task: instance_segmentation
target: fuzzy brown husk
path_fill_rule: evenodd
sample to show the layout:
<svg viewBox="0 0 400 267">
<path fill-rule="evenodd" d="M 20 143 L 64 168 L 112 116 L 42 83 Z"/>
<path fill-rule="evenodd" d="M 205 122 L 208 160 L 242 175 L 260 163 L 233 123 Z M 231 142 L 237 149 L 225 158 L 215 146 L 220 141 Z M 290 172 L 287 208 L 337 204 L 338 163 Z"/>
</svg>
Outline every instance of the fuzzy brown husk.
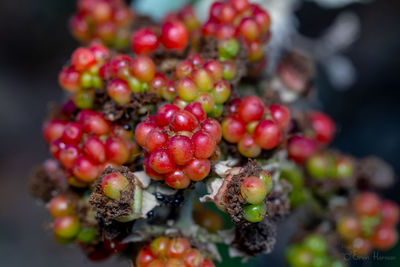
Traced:
<svg viewBox="0 0 400 267">
<path fill-rule="evenodd" d="M 90 204 L 92 208 L 96 213 L 96 218 L 100 225 L 104 227 L 106 231 L 113 231 L 115 227 L 121 223 L 114 220 L 117 218 L 130 215 L 132 212 L 131 205 L 133 201 L 134 197 L 134 191 L 136 183 L 140 183 L 136 178 L 132 172 L 130 172 L 128 168 L 124 166 L 116 169 L 109 167 L 101 174 L 100 178 L 96 180 L 93 191 L 90 197 Z M 101 185 L 102 180 L 106 175 L 115 172 L 119 172 L 127 178 L 130 186 L 129 190 L 121 192 L 121 198 L 117 200 L 108 198 L 104 194 L 102 190 Z"/>
</svg>

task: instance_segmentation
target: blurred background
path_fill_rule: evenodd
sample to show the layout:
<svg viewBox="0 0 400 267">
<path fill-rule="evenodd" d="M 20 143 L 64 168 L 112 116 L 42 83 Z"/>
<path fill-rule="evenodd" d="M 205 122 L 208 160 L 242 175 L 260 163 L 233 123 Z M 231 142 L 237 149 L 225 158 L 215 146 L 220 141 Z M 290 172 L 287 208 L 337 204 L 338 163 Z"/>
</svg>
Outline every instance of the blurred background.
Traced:
<svg viewBox="0 0 400 267">
<path fill-rule="evenodd" d="M 28 177 L 32 167 L 39 164 L 49 155 L 41 134 L 41 127 L 50 101 L 61 101 L 63 96 L 57 82 L 57 75 L 65 61 L 78 44 L 70 36 L 67 26 L 68 17 L 75 11 L 75 0 L 18 0 L 2 0 L 0 4 L 0 138 L 1 142 L 0 159 L 0 266 L 62 267 L 67 266 L 128 266 L 130 265 L 115 258 L 101 264 L 88 263 L 77 247 L 54 244 L 51 234 L 44 229 L 49 219 L 47 212 L 29 194 L 27 186 Z M 361 157 L 373 154 L 382 158 L 392 164 L 397 174 L 400 174 L 400 163 L 398 154 L 400 150 L 400 78 L 399 74 L 400 58 L 400 0 L 379 0 L 366 4 L 355 3 L 341 8 L 325 9 L 313 2 L 304 2 L 296 13 L 299 30 L 304 36 L 313 37 L 320 36 L 343 10 L 354 11 L 359 17 L 362 27 L 358 40 L 343 53 L 352 61 L 357 72 L 356 82 L 346 90 L 336 90 L 329 81 L 322 67 L 318 73 L 317 82 L 322 109 L 333 117 L 339 126 L 339 131 L 333 145 L 345 152 Z M 283 266 L 283 251 L 285 240 L 280 240 L 278 235 L 278 248 L 273 254 L 254 260 L 248 265 L 257 266 Z M 400 249 L 398 244 L 394 249 L 382 255 L 396 256 L 394 260 L 384 261 L 380 260 L 358 261 L 354 264 L 366 266 L 400 266 Z M 400 187 L 398 183 L 387 192 L 387 197 L 400 201 Z M 232 266 L 241 266 L 240 261 L 235 261 Z"/>
</svg>

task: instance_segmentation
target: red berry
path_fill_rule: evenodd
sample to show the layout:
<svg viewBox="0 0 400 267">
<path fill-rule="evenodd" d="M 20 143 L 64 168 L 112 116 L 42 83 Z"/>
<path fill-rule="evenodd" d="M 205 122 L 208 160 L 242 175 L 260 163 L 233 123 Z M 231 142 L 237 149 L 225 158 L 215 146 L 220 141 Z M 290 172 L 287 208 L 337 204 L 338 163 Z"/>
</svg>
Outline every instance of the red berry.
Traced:
<svg viewBox="0 0 400 267">
<path fill-rule="evenodd" d="M 110 54 L 109 50 L 104 46 L 101 44 L 94 44 L 90 46 L 90 49 L 93 53 L 96 59 L 99 61 L 105 60 L 109 58 Z"/>
<path fill-rule="evenodd" d="M 250 6 L 248 0 L 229 0 L 228 2 L 240 13 L 246 11 Z"/>
<path fill-rule="evenodd" d="M 327 115 L 321 112 L 315 111 L 309 114 L 312 124 L 312 126 L 315 132 L 315 137 L 317 141 L 318 142 L 322 144 L 329 144 L 333 138 L 335 130 L 335 124 L 331 118 Z"/>
<path fill-rule="evenodd" d="M 216 104 L 222 104 L 226 102 L 229 98 L 230 94 L 230 85 L 227 81 L 223 80 L 221 80 L 214 84 L 214 89 L 212 93 L 212 95 Z"/>
<path fill-rule="evenodd" d="M 183 131 L 187 131 L 191 132 L 198 126 L 198 122 L 195 116 L 191 113 L 185 110 L 180 110 L 175 113 L 171 122 L 171 129 L 175 131 L 176 132 Z"/>
<path fill-rule="evenodd" d="M 117 103 L 120 104 L 126 104 L 130 102 L 130 99 L 131 91 L 127 82 L 121 79 L 112 79 L 114 80 L 110 81 L 107 87 L 107 91 L 108 95 Z"/>
<path fill-rule="evenodd" d="M 164 262 L 164 261 L 160 259 L 156 259 L 152 261 L 148 266 L 149 267 L 165 267 Z"/>
<path fill-rule="evenodd" d="M 83 156 L 79 156 L 75 161 L 72 170 L 75 177 L 84 182 L 91 182 L 95 180 L 99 174 L 100 168 L 99 170 L 99 166 L 98 166 L 87 158 Z"/>
<path fill-rule="evenodd" d="M 201 104 L 198 102 L 192 102 L 188 104 L 184 109 L 192 114 L 197 118 L 198 122 L 200 122 L 204 121 L 207 117 L 206 113 L 205 113 L 203 108 Z"/>
<path fill-rule="evenodd" d="M 249 41 L 253 41 L 257 39 L 259 37 L 260 33 L 259 28 L 257 22 L 252 18 L 248 17 L 242 19 L 237 29 L 237 33 L 240 35 L 242 35 L 245 39 Z"/>
<path fill-rule="evenodd" d="M 90 38 L 89 28 L 88 24 L 85 20 L 83 16 L 78 14 L 72 17 L 69 22 L 72 33 L 75 38 L 81 41 L 87 41 L 88 38 Z"/>
<path fill-rule="evenodd" d="M 183 261 L 182 259 L 170 258 L 166 261 L 165 260 L 164 267 L 181 267 L 185 266 Z"/>
<path fill-rule="evenodd" d="M 209 160 L 205 159 L 196 159 L 196 158 L 192 160 L 186 165 L 185 164 L 184 171 L 185 173 L 191 180 L 196 181 L 200 181 L 204 179 L 209 174 L 211 166 Z"/>
<path fill-rule="evenodd" d="M 216 26 L 215 33 L 215 37 L 218 39 L 224 39 L 233 38 L 235 35 L 235 28 L 232 24 L 228 23 L 221 23 Z"/>
<path fill-rule="evenodd" d="M 156 120 L 158 126 L 162 127 L 166 126 L 170 124 L 175 113 L 180 110 L 179 107 L 176 106 L 172 104 L 164 104 L 164 105 L 160 107 L 157 111 Z"/>
<path fill-rule="evenodd" d="M 374 232 L 371 240 L 373 245 L 378 249 L 381 250 L 387 250 L 393 247 L 396 243 L 398 239 L 398 234 L 396 230 L 396 229 L 391 226 L 385 225 L 381 225 L 383 226 L 378 226 L 378 227 Z"/>
<path fill-rule="evenodd" d="M 59 74 L 58 79 L 59 83 L 63 89 L 71 93 L 75 93 L 79 91 L 81 87 L 80 80 L 80 73 L 71 66 L 70 67 L 64 68 Z"/>
<path fill-rule="evenodd" d="M 214 263 L 210 260 L 208 259 L 204 259 L 202 266 L 203 267 L 215 267 Z"/>
<path fill-rule="evenodd" d="M 268 108 L 271 113 L 273 119 L 278 125 L 280 129 L 285 129 L 289 123 L 290 121 L 290 112 L 288 108 L 284 106 L 280 105 L 272 105 Z"/>
<path fill-rule="evenodd" d="M 154 170 L 150 167 L 149 158 L 147 157 L 146 156 L 143 162 L 143 167 L 147 175 L 154 180 L 161 181 L 164 179 L 163 175 L 160 174 Z"/>
<path fill-rule="evenodd" d="M 236 11 L 233 7 L 233 6 L 228 3 L 224 3 L 219 9 L 218 16 L 219 21 L 223 23 L 232 23 L 236 16 Z"/>
<path fill-rule="evenodd" d="M 160 149 L 151 153 L 149 160 L 149 164 L 152 169 L 157 172 L 161 174 L 164 174 L 172 172 L 175 168 L 176 167 L 175 163 L 173 159 L 167 152 L 165 149 Z"/>
<path fill-rule="evenodd" d="M 168 83 L 166 76 L 160 73 L 156 73 L 152 81 L 151 82 L 151 90 L 157 94 L 157 96 L 161 96 L 162 92 L 162 90 L 164 90 Z"/>
<path fill-rule="evenodd" d="M 62 149 L 59 153 L 59 160 L 63 167 L 67 169 L 69 169 L 73 167 L 75 160 L 81 155 L 80 150 L 78 146 L 73 144 L 67 144 L 64 149 Z"/>
<path fill-rule="evenodd" d="M 187 176 L 183 171 L 182 169 L 178 168 L 179 169 L 175 169 L 173 172 L 166 174 L 164 178 L 166 183 L 167 184 L 171 187 L 177 189 L 183 189 L 188 187 L 190 183 L 190 179 Z"/>
<path fill-rule="evenodd" d="M 254 137 L 255 141 L 261 148 L 266 149 L 271 149 L 275 147 L 279 144 L 281 137 L 281 133 L 279 128 L 277 124 L 274 122 L 270 120 L 263 120 L 259 122 L 254 131 Z"/>
<path fill-rule="evenodd" d="M 219 20 L 219 16 L 221 8 L 223 7 L 224 3 L 220 1 L 214 1 L 210 7 L 209 12 L 209 16 L 211 20 L 217 21 Z"/>
<path fill-rule="evenodd" d="M 253 9 L 253 16 L 252 16 L 257 23 L 259 27 L 260 32 L 263 34 L 267 33 L 269 31 L 270 27 L 271 19 L 269 15 L 266 11 L 261 8 L 258 7 Z"/>
<path fill-rule="evenodd" d="M 145 247 L 141 249 L 136 258 L 136 265 L 139 267 L 147 267 L 155 258 L 150 249 L 148 246 L 145 246 Z"/>
<path fill-rule="evenodd" d="M 78 114 L 77 119 L 78 123 L 80 123 L 83 127 L 84 132 L 88 133 L 89 134 L 93 134 L 99 136 L 104 135 L 109 133 L 111 129 L 110 127 L 110 123 L 106 120 L 102 114 L 89 110 L 83 110 Z"/>
<path fill-rule="evenodd" d="M 201 267 L 203 261 L 203 257 L 199 251 L 195 249 L 191 249 L 185 256 L 184 258 L 184 262 L 186 267 Z"/>
<path fill-rule="evenodd" d="M 154 77 L 156 70 L 156 68 L 154 63 L 151 58 L 150 58 L 146 56 L 139 56 L 134 59 L 131 65 L 131 70 L 133 75 L 141 81 L 144 82 L 151 82 Z"/>
<path fill-rule="evenodd" d="M 370 241 L 366 239 L 358 237 L 358 238 L 353 239 L 350 243 L 348 248 L 350 252 L 354 255 L 359 256 L 367 256 L 371 251 L 373 249 Z"/>
<path fill-rule="evenodd" d="M 194 156 L 197 158 L 201 159 L 205 159 L 211 157 L 215 150 L 216 143 L 214 138 L 210 135 L 207 133 L 200 130 L 199 130 L 192 136 L 191 140 L 193 144 L 194 150 Z"/>
<path fill-rule="evenodd" d="M 48 206 L 51 216 L 55 218 L 65 216 L 74 213 L 74 208 L 72 204 L 69 200 L 69 199 L 64 196 L 59 196 L 52 198 Z"/>
<path fill-rule="evenodd" d="M 202 64 L 203 66 L 204 61 L 203 63 L 203 58 L 198 54 L 193 54 L 188 57 L 190 58 L 188 58 L 195 68 L 197 68 L 201 67 Z"/>
<path fill-rule="evenodd" d="M 288 154 L 291 159 L 298 163 L 301 163 L 309 157 L 314 153 L 317 147 L 317 145 L 314 140 L 312 140 L 308 138 L 300 136 L 293 136 L 293 137 L 289 139 L 288 146 Z"/>
<path fill-rule="evenodd" d="M 214 81 L 218 81 L 222 79 L 223 71 L 221 64 L 218 61 L 214 60 L 210 60 L 204 64 L 204 68 L 211 73 L 212 77 L 213 77 Z"/>
<path fill-rule="evenodd" d="M 207 118 L 209 119 L 204 120 L 201 125 L 201 129 L 206 132 L 213 136 L 216 143 L 219 143 L 221 141 L 222 135 L 222 131 L 221 126 L 218 121 L 212 118 Z"/>
<path fill-rule="evenodd" d="M 246 132 L 246 128 L 244 123 L 242 121 L 235 117 L 228 117 L 223 119 L 221 124 L 222 128 L 222 135 L 224 139 L 231 143 L 235 143 L 239 142 Z"/>
<path fill-rule="evenodd" d="M 187 239 L 183 238 L 175 238 L 170 241 L 167 249 L 167 253 L 168 257 L 173 258 L 183 258 L 183 257 L 190 248 L 190 244 Z"/>
<path fill-rule="evenodd" d="M 357 217 L 353 216 L 343 216 L 338 222 L 337 226 L 337 230 L 342 238 L 348 241 L 355 239 L 358 235 L 359 237 L 362 231 L 360 221 Z"/>
<path fill-rule="evenodd" d="M 135 139 L 140 146 L 144 147 L 146 143 L 146 138 L 149 133 L 154 129 L 157 127 L 156 124 L 152 122 L 143 121 L 137 125 L 135 129 Z"/>
<path fill-rule="evenodd" d="M 92 7 L 91 12 L 92 18 L 95 23 L 100 23 L 105 22 L 111 19 L 112 17 L 112 8 L 108 3 L 104 2 L 98 2 Z"/>
<path fill-rule="evenodd" d="M 244 179 L 241 185 L 241 194 L 242 196 L 248 203 L 253 204 L 258 204 L 262 202 L 265 198 L 267 194 L 266 186 L 264 182 L 264 181 L 259 178 L 254 176 L 251 176 Z"/>
<path fill-rule="evenodd" d="M 82 149 L 83 153 L 89 158 L 95 162 L 100 163 L 101 163 L 105 162 L 106 158 L 106 151 L 104 143 L 97 137 L 95 136 L 89 136 L 83 144 Z"/>
<path fill-rule="evenodd" d="M 129 182 L 127 178 L 120 173 L 115 172 L 117 173 L 110 173 L 103 177 L 102 182 L 101 184 L 104 195 L 112 199 L 120 199 L 121 195 L 121 191 L 127 191 L 129 188 Z"/>
<path fill-rule="evenodd" d="M 43 132 L 44 139 L 45 139 L 47 143 L 49 143 L 61 137 L 64 131 L 66 123 L 68 122 L 62 120 L 56 119 L 49 121 L 44 124 L 42 132 Z"/>
<path fill-rule="evenodd" d="M 255 62 L 261 60 L 263 56 L 264 52 L 262 44 L 258 41 L 252 41 L 246 43 L 248 51 L 248 58 L 250 62 Z"/>
<path fill-rule="evenodd" d="M 382 204 L 379 197 L 374 193 L 370 192 L 365 192 L 356 196 L 354 200 L 353 201 L 353 207 L 356 212 L 361 215 L 368 216 L 374 216 L 378 214 L 381 210 Z"/>
<path fill-rule="evenodd" d="M 106 156 L 107 160 L 117 164 L 122 164 L 126 163 L 129 159 L 130 154 L 127 146 L 125 142 L 121 139 L 117 137 L 113 137 L 112 136 L 108 137 L 105 144 L 106 150 Z"/>
<path fill-rule="evenodd" d="M 238 144 L 238 149 L 241 154 L 246 157 L 253 158 L 254 158 L 260 155 L 262 149 L 261 148 L 259 145 L 257 145 L 254 139 L 251 135 L 247 134 L 245 134 L 241 139 Z"/>
<path fill-rule="evenodd" d="M 147 28 L 143 28 L 134 32 L 132 36 L 131 41 L 133 51 L 137 54 L 145 54 L 153 52 L 158 46 L 159 43 L 157 35 L 151 30 Z"/>
<path fill-rule="evenodd" d="M 382 224 L 391 226 L 395 226 L 398 223 L 399 219 L 399 213 L 400 213 L 398 205 L 395 202 L 386 200 L 382 202 L 381 215 L 382 213 Z"/>
<path fill-rule="evenodd" d="M 244 98 L 242 102 L 238 105 L 237 113 L 239 117 L 244 123 L 248 123 L 252 121 L 257 121 L 261 119 L 264 113 L 264 105 L 260 98 L 256 96 L 249 96 Z"/>
<path fill-rule="evenodd" d="M 194 69 L 194 67 L 191 61 L 189 60 L 186 60 L 182 61 L 177 65 L 175 74 L 178 79 L 181 79 L 185 77 L 189 77 Z"/>
<path fill-rule="evenodd" d="M 113 76 L 116 77 L 123 78 L 127 78 L 128 75 L 129 77 L 129 70 L 133 61 L 131 57 L 128 56 L 123 54 L 117 54 L 111 59 L 110 64 L 110 70 Z"/>
<path fill-rule="evenodd" d="M 216 23 L 212 21 L 208 21 L 203 25 L 202 30 L 203 37 L 204 36 L 213 36 L 215 34 L 216 30 Z"/>
<path fill-rule="evenodd" d="M 88 69 L 95 64 L 96 64 L 96 60 L 95 56 L 93 52 L 86 48 L 80 48 L 76 49 L 73 53 L 71 59 L 71 63 L 74 68 L 79 71 L 86 70 Z"/>
<path fill-rule="evenodd" d="M 152 254 L 158 258 L 164 258 L 167 256 L 167 252 L 168 246 L 170 241 L 168 237 L 158 237 L 151 242 L 150 247 Z"/>
<path fill-rule="evenodd" d="M 189 35 L 187 30 L 185 26 L 181 21 L 176 20 L 174 21 L 169 21 L 165 22 L 162 26 L 161 33 L 161 43 L 168 49 L 175 49 L 180 50 L 186 47 L 188 40 Z"/>
<path fill-rule="evenodd" d="M 145 146 L 150 153 L 158 149 L 160 149 L 164 147 L 167 143 L 168 139 L 168 135 L 165 133 L 159 128 L 156 128 L 147 134 L 145 141 Z"/>
<path fill-rule="evenodd" d="M 65 149 L 65 144 L 60 140 L 62 139 L 58 138 L 51 142 L 50 147 L 50 152 L 53 156 L 54 158 L 59 159 L 59 156 L 62 149 Z"/>
<path fill-rule="evenodd" d="M 77 123 L 71 122 L 67 124 L 66 123 L 64 130 L 63 134 L 62 134 L 61 138 L 64 143 L 79 143 L 82 137 L 83 131 L 81 125 Z"/>
<path fill-rule="evenodd" d="M 177 165 L 184 165 L 190 161 L 193 157 L 194 152 L 193 145 L 190 139 L 186 136 L 181 135 L 177 135 L 169 139 L 167 146 L 168 153 L 173 159 Z"/>
</svg>

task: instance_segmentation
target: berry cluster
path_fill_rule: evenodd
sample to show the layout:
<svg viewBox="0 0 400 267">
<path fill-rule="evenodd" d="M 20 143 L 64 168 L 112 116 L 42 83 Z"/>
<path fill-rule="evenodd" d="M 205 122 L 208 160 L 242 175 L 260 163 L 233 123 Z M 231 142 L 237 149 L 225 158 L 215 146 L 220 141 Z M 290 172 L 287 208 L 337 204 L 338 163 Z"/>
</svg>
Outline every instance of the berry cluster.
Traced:
<svg viewBox="0 0 400 267">
<path fill-rule="evenodd" d="M 166 15 L 164 19 L 164 21 L 171 21 L 178 20 L 184 23 L 189 33 L 194 34 L 195 32 L 200 30 L 201 24 L 194 11 L 191 5 L 185 5 L 176 13 L 171 13 Z"/>
<path fill-rule="evenodd" d="M 202 180 L 209 174 L 211 165 L 209 158 L 215 154 L 217 148 L 217 144 L 221 138 L 221 128 L 219 124 L 215 119 L 207 118 L 205 113 L 200 103 L 196 102 L 190 102 L 183 110 L 172 104 L 165 104 L 158 109 L 156 116 L 150 116 L 136 126 L 135 133 L 135 137 L 139 145 L 145 149 L 145 157 L 143 166 L 147 174 L 155 180 L 164 180 L 170 186 L 177 189 L 187 188 L 191 181 L 198 181 Z"/>
<path fill-rule="evenodd" d="M 202 255 L 200 251 L 192 247 L 189 241 L 184 238 L 170 238 L 162 236 L 155 239 L 149 244 L 144 246 L 137 255 L 136 260 L 136 266 L 141 267 L 190 267 L 211 267 L 215 266 L 212 261 Z"/>
<path fill-rule="evenodd" d="M 53 225 L 55 234 L 55 239 L 59 242 L 64 243 L 71 242 L 75 240 L 81 243 L 87 244 L 92 242 L 96 238 L 97 232 L 96 228 L 92 226 L 83 227 L 81 224 L 79 219 L 75 212 L 75 208 L 72 202 L 67 197 L 62 195 L 57 196 L 52 198 L 48 204 L 48 208 L 51 215 L 54 219 Z"/>
<path fill-rule="evenodd" d="M 133 59 L 125 54 L 117 54 L 110 61 L 104 64 L 100 70 L 101 76 L 103 79 L 108 80 L 107 87 L 107 92 L 111 99 L 112 99 L 118 104 L 122 105 L 130 102 L 132 93 L 141 93 L 153 90 L 158 90 L 157 86 L 159 82 L 159 77 L 156 73 L 156 68 L 152 59 L 146 56 L 139 56 Z"/>
<path fill-rule="evenodd" d="M 76 49 L 73 53 L 70 60 L 71 64 L 67 66 L 65 66 L 59 74 L 59 83 L 64 90 L 70 93 L 74 94 L 74 100 L 75 104 L 78 108 L 87 109 L 93 107 L 94 97 L 94 90 L 102 87 L 104 85 L 100 71 L 101 68 L 109 58 L 109 50 L 101 44 L 94 44 L 87 48 L 81 47 Z"/>
<path fill-rule="evenodd" d="M 319 179 L 328 178 L 340 179 L 343 178 L 348 178 L 352 177 L 354 170 L 353 162 L 348 158 L 344 156 L 340 155 L 336 155 L 327 151 L 322 151 L 314 154 L 306 160 L 306 169 L 309 175 L 313 178 Z"/>
<path fill-rule="evenodd" d="M 161 95 L 166 99 L 169 100 L 173 99 L 174 104 L 182 108 L 184 108 L 189 102 L 196 101 L 201 103 L 204 110 L 209 116 L 217 118 L 220 117 L 223 111 L 223 105 L 229 98 L 231 91 L 230 83 L 225 80 L 230 80 L 235 76 L 236 72 L 235 66 L 233 64 L 211 60 L 204 62 L 203 58 L 197 54 L 193 54 L 186 60 L 182 61 L 177 65 L 174 78 L 177 80 L 175 84 L 175 91 L 169 90 L 164 94 Z"/>
<path fill-rule="evenodd" d="M 84 186 L 88 183 L 93 182 L 107 166 L 119 166 L 132 160 L 138 153 L 138 148 L 132 137 L 132 131 L 128 131 L 119 125 L 113 125 L 105 119 L 102 114 L 88 110 L 84 110 L 79 113 L 75 122 L 69 122 L 57 119 L 49 121 L 44 125 L 43 132 L 45 139 L 50 145 L 50 152 L 61 164 L 67 171 L 69 183 L 76 186 Z"/>
<path fill-rule="evenodd" d="M 78 9 L 77 13 L 71 18 L 70 23 L 71 32 L 76 39 L 84 43 L 89 43 L 95 40 L 99 40 L 107 46 L 119 49 L 126 47 L 129 43 L 129 36 L 130 28 L 134 18 L 134 14 L 127 4 L 122 0 L 79 0 L 77 5 Z"/>
<path fill-rule="evenodd" d="M 286 107 L 279 105 L 272 105 L 267 109 L 259 97 L 255 96 L 248 96 L 242 99 L 234 99 L 229 109 L 229 115 L 222 120 L 222 134 L 225 140 L 231 143 L 237 144 L 239 152 L 245 157 L 254 158 L 260 155 L 262 149 L 269 150 L 275 148 L 280 144 L 282 136 L 282 132 L 286 127 L 290 120 L 290 112 Z M 269 113 L 266 114 L 266 109 Z M 266 115 L 270 118 L 267 119 Z"/>
<path fill-rule="evenodd" d="M 398 234 L 396 230 L 396 226 L 399 221 L 399 207 L 394 202 L 380 199 L 375 193 L 367 192 L 362 192 L 353 199 L 352 204 L 355 214 L 348 214 L 341 217 L 337 224 L 337 230 L 339 234 L 346 243 L 349 251 L 355 255 L 360 256 L 368 255 L 374 248 L 381 250 L 387 250 L 393 247 L 396 243 L 398 238 Z"/>
<path fill-rule="evenodd" d="M 164 46 L 163 47 L 169 50 L 183 50 L 187 46 L 189 38 L 189 34 L 187 29 L 184 23 L 177 19 L 171 18 L 162 24 L 161 29 L 161 33 L 157 34 L 152 28 L 147 27 L 139 29 L 133 33 L 131 40 L 132 50 L 137 54 L 148 54 L 153 52 L 159 47 L 160 43 Z"/>
<path fill-rule="evenodd" d="M 312 266 L 318 267 L 322 266 L 327 267 L 329 266 L 334 267 L 343 267 L 346 265 L 337 259 L 335 259 L 328 255 L 328 244 L 324 237 L 318 234 L 310 234 L 304 238 L 301 242 L 291 244 L 288 248 L 286 252 L 286 259 L 291 267 L 299 267 Z"/>
<path fill-rule="evenodd" d="M 241 189 L 241 194 L 244 199 L 248 204 L 243 208 L 244 217 L 247 221 L 252 222 L 259 222 L 265 217 L 267 209 L 265 202 L 265 199 L 268 193 L 272 190 L 273 182 L 271 177 L 266 171 L 262 171 L 259 176 L 260 177 L 252 176 L 246 177 L 242 182 L 240 189 Z"/>
<path fill-rule="evenodd" d="M 269 40 L 270 34 L 270 18 L 268 13 L 257 4 L 251 4 L 246 0 L 230 0 L 225 2 L 219 1 L 214 2 L 211 7 L 208 21 L 203 25 L 202 32 L 204 36 L 212 36 L 218 39 L 228 39 L 228 42 L 232 41 L 232 38 L 240 38 L 246 46 L 248 51 L 248 59 L 252 62 L 260 60 L 263 56 L 263 44 Z"/>
</svg>

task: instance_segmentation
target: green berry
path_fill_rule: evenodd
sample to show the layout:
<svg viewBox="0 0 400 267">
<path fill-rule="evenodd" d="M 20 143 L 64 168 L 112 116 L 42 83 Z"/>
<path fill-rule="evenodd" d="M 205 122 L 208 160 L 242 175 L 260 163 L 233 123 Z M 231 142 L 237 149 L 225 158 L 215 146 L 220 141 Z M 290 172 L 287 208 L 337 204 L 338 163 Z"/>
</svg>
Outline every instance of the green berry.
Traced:
<svg viewBox="0 0 400 267">
<path fill-rule="evenodd" d="M 92 78 L 92 86 L 95 88 L 101 88 L 103 84 L 103 82 L 101 78 L 97 75 L 93 75 Z"/>
<path fill-rule="evenodd" d="M 289 262 L 292 266 L 301 267 L 310 267 L 312 263 L 314 258 L 312 252 L 307 249 L 302 247 L 298 247 L 292 254 L 290 260 L 289 258 Z"/>
<path fill-rule="evenodd" d="M 55 232 L 59 237 L 67 239 L 75 237 L 78 233 L 80 229 L 80 225 L 79 220 L 76 216 L 72 215 L 66 215 L 68 216 L 59 217 L 55 219 L 54 224 L 54 230 Z"/>
<path fill-rule="evenodd" d="M 351 161 L 352 160 L 350 160 L 346 158 L 341 158 L 337 159 L 335 168 L 336 170 L 336 177 L 339 178 L 348 178 L 352 176 L 354 171 L 353 165 Z"/>
<path fill-rule="evenodd" d="M 74 101 L 77 108 L 82 109 L 89 109 L 93 108 L 94 101 L 95 95 L 94 97 L 94 92 L 91 90 L 81 90 L 83 91 L 79 91 L 75 96 L 75 101 Z"/>
<path fill-rule="evenodd" d="M 87 228 L 82 228 L 79 232 L 76 238 L 77 238 L 78 241 L 84 243 L 89 243 L 93 241 L 95 239 L 96 235 L 96 229 L 93 227 L 89 227 Z"/>
<path fill-rule="evenodd" d="M 212 109 L 210 113 L 208 113 L 209 116 L 214 118 L 218 118 L 221 117 L 221 116 L 223 112 L 224 106 L 219 104 L 215 104 Z"/>
<path fill-rule="evenodd" d="M 314 255 L 314 256 L 311 267 L 324 267 L 329 266 L 330 262 L 330 260 L 328 256 L 326 255 Z"/>
<path fill-rule="evenodd" d="M 266 187 L 267 194 L 272 190 L 273 186 L 273 180 L 271 176 L 268 172 L 264 171 L 263 170 L 260 174 L 260 179 L 265 183 Z"/>
<path fill-rule="evenodd" d="M 331 162 L 330 161 L 326 155 L 321 153 L 317 153 L 312 156 L 307 160 L 306 165 L 307 172 L 314 178 L 324 178 L 328 176 L 328 171 L 330 167 Z"/>
<path fill-rule="evenodd" d="M 219 55 L 220 57 L 228 59 L 235 57 L 239 51 L 239 44 L 237 40 L 238 39 L 233 38 L 232 39 L 228 39 L 221 41 L 220 41 L 218 49 Z"/>
<path fill-rule="evenodd" d="M 92 75 L 88 72 L 84 72 L 83 74 L 82 72 L 80 83 L 81 83 L 81 87 L 85 88 L 89 88 L 92 87 Z"/>
<path fill-rule="evenodd" d="M 265 216 L 267 209 L 267 208 L 264 202 L 257 204 L 253 204 L 245 206 L 243 211 L 244 213 L 244 217 L 247 221 L 255 223 L 256 222 L 260 222 Z"/>
<path fill-rule="evenodd" d="M 219 81 L 220 82 L 215 83 L 214 88 L 212 92 L 212 95 L 216 104 L 221 104 L 225 103 L 228 99 L 230 95 L 230 84 L 227 82 L 223 80 Z"/>
<path fill-rule="evenodd" d="M 139 93 L 141 92 L 142 84 L 138 79 L 132 76 L 127 79 L 127 80 L 130 90 L 135 93 Z"/>
<path fill-rule="evenodd" d="M 316 234 L 311 234 L 305 238 L 303 242 L 304 246 L 305 247 L 309 249 L 312 252 L 317 255 L 322 255 L 326 253 L 327 249 L 327 243 L 325 239 L 320 235 Z"/>
</svg>

